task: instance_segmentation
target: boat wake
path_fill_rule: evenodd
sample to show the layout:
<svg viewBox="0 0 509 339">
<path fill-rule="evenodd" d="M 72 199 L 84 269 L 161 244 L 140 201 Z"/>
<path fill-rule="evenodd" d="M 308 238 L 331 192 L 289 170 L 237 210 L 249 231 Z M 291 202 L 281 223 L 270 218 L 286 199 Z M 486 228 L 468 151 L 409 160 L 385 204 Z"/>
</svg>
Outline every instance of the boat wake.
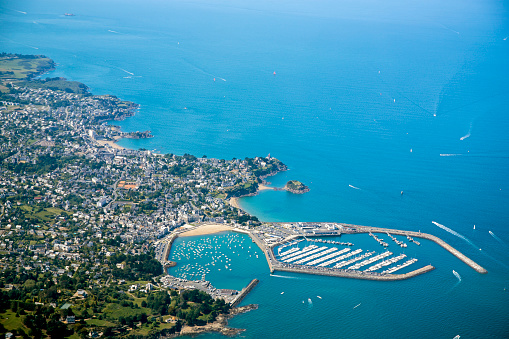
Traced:
<svg viewBox="0 0 509 339">
<path fill-rule="evenodd" d="M 441 157 L 445 157 L 458 156 L 462 156 L 465 154 L 440 154 Z"/>
<path fill-rule="evenodd" d="M 495 258 L 488 254 L 480 248 L 477 246 L 467 238 L 464 236 L 445 226 L 434 221 L 432 221 L 432 223 L 450 233 L 464 240 L 472 246 L 480 251 L 485 256 L 501 265 L 507 269 L 509 269 L 509 266 L 508 266 L 499 260 Z M 490 232 L 491 235 L 494 236 L 491 231 Z"/>
<path fill-rule="evenodd" d="M 447 26 L 443 24 L 440 24 L 441 27 L 449 31 L 458 35 L 460 35 L 460 32 L 454 30 Z"/>
<path fill-rule="evenodd" d="M 354 307 L 352 308 L 354 309 L 361 305 L 361 303 L 360 303 Z"/>
<path fill-rule="evenodd" d="M 462 141 L 470 137 L 471 136 L 472 124 L 471 122 L 470 127 L 467 134 L 459 139 L 461 140 Z"/>
<path fill-rule="evenodd" d="M 108 30 L 108 32 L 114 33 L 117 34 L 121 34 L 119 32 L 112 30 Z"/>
<path fill-rule="evenodd" d="M 459 139 L 462 141 L 470 137 L 471 135 L 470 131 L 469 133 L 468 133 L 464 136 Z"/>
<path fill-rule="evenodd" d="M 352 185 L 349 185 L 349 187 L 357 190 L 359 190 L 361 189 Z"/>
<path fill-rule="evenodd" d="M 454 270 L 452 271 L 454 275 L 455 275 L 458 280 L 458 283 L 462 281 L 460 274 Z"/>
<path fill-rule="evenodd" d="M 467 238 L 466 237 L 451 229 L 443 225 L 438 223 L 439 222 L 432 221 L 432 223 L 446 231 L 464 240 L 472 246 L 477 249 L 479 248 Z"/>
<path fill-rule="evenodd" d="M 308 304 L 310 307 L 313 306 L 313 303 L 311 299 L 309 297 L 308 300 Z"/>
<path fill-rule="evenodd" d="M 224 78 L 220 77 L 208 72 L 194 64 L 186 60 L 182 60 L 191 67 L 200 72 L 211 77 L 215 80 L 216 78 L 225 82 L 228 81 Z"/>
<path fill-rule="evenodd" d="M 506 244 L 505 243 L 505 242 L 497 236 L 491 231 L 489 231 L 489 234 L 495 239 L 502 244 L 506 246 L 508 245 Z"/>
<path fill-rule="evenodd" d="M 269 276 L 274 277 L 280 278 L 291 279 L 303 279 L 301 278 L 289 276 L 277 275 L 272 274 Z"/>
<path fill-rule="evenodd" d="M 447 293 L 447 294 L 451 292 L 454 289 L 460 284 L 462 280 L 460 275 L 459 274 L 459 273 L 454 270 L 452 271 L 454 275 L 458 280 L 455 285 L 451 287 Z"/>
<path fill-rule="evenodd" d="M 134 73 L 133 73 L 121 68 L 118 68 L 121 70 L 126 73 L 132 75 L 130 76 L 134 76 Z"/>
</svg>

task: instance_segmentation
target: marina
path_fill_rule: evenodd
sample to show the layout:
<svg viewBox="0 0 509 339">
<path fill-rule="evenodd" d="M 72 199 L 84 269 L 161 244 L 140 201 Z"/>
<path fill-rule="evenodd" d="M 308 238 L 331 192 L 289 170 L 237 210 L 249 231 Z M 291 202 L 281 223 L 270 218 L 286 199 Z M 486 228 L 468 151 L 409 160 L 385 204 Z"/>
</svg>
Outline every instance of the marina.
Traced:
<svg viewBox="0 0 509 339">
<path fill-rule="evenodd" d="M 337 262 L 350 257 L 358 254 L 362 252 L 362 249 L 358 249 L 341 256 L 328 261 L 324 263 L 319 264 L 318 266 L 320 267 L 324 267 L 329 266 Z"/>
<path fill-rule="evenodd" d="M 327 247 L 325 246 L 323 247 L 317 248 L 312 250 L 307 253 L 305 253 L 301 254 L 289 259 L 285 260 L 283 260 L 284 262 L 291 263 L 303 258 L 310 256 L 313 254 L 323 251 L 327 250 Z"/>
<path fill-rule="evenodd" d="M 172 254 L 172 261 L 167 257 L 161 259 L 168 267 L 178 265 L 174 270 L 181 278 L 203 281 L 214 271 L 220 273 L 232 271 L 232 258 L 238 257 L 242 251 L 247 251 L 247 260 L 259 258 L 258 248 L 264 253 L 271 272 L 280 271 L 306 273 L 310 274 L 384 281 L 407 279 L 433 270 L 435 266 L 429 265 L 408 271 L 409 267 L 418 262 L 418 258 L 412 258 L 401 264 L 397 263 L 407 257 L 407 253 L 396 253 L 392 250 L 375 255 L 376 251 L 356 248 L 352 241 L 339 241 L 334 238 L 343 234 L 352 235 L 366 233 L 384 247 L 390 245 L 374 233 L 384 233 L 403 251 L 408 245 L 393 235 L 405 236 L 409 242 L 421 246 L 414 238 L 420 237 L 435 242 L 480 273 L 486 273 L 485 269 L 437 237 L 425 233 L 387 229 L 346 224 L 316 223 L 274 223 L 265 225 L 264 231 L 253 231 L 246 228 L 234 228 L 223 239 L 213 234 L 200 243 L 181 243 L 181 247 Z M 185 230 L 174 232 L 160 241 L 167 246 L 162 253 L 169 254 L 172 245 L 181 232 L 199 228 L 201 223 Z M 191 264 L 177 265 L 182 260 L 191 260 L 191 257 L 211 259 L 203 265 Z M 267 232 L 279 233 L 284 229 L 280 226 L 285 226 L 286 239 L 274 242 L 275 236 Z M 240 232 L 249 236 L 252 242 L 247 242 L 240 236 Z M 400 274 L 400 269 L 407 273 Z M 221 247 L 230 252 L 225 252 Z M 336 246 L 348 246 L 342 248 Z M 386 269 L 378 273 L 382 268 Z M 325 226 L 329 229 L 321 228 Z M 253 248 L 253 243 L 257 245 Z"/>
<path fill-rule="evenodd" d="M 315 260 L 316 258 L 320 258 L 329 254 L 332 252 L 337 251 L 337 248 L 334 247 L 334 248 L 327 249 L 324 251 L 317 254 L 312 255 L 300 260 L 295 263 L 298 264 L 303 264 L 307 262 Z"/>
<path fill-rule="evenodd" d="M 390 265 L 399 261 L 400 260 L 404 259 L 406 256 L 405 254 L 401 254 L 401 255 L 383 261 L 379 263 L 372 266 L 365 270 L 365 272 L 368 272 L 375 271 L 383 267 Z"/>
<path fill-rule="evenodd" d="M 355 270 L 384 258 L 389 256 L 393 254 L 392 252 L 387 252 L 389 251 L 385 252 L 376 256 L 365 260 L 352 266 L 348 267 L 348 269 Z"/>
<path fill-rule="evenodd" d="M 414 258 L 409 260 L 404 263 L 397 266 L 389 269 L 381 273 L 385 274 L 389 274 L 393 273 L 410 265 L 418 261 Z"/>
<path fill-rule="evenodd" d="M 310 245 L 299 251 L 294 252 L 288 255 L 281 258 L 280 260 L 282 261 L 286 261 L 297 256 L 304 254 L 307 252 L 315 250 L 315 249 L 319 247 L 315 245 Z"/>
<path fill-rule="evenodd" d="M 308 265 L 316 265 L 332 258 L 342 255 L 342 254 L 350 251 L 350 249 L 348 248 L 336 252 L 319 258 L 308 263 Z M 326 264 L 325 266 L 327 266 Z"/>
<path fill-rule="evenodd" d="M 368 252 L 358 257 L 345 261 L 340 262 L 335 265 L 334 268 L 341 268 L 345 266 L 347 266 L 353 263 L 363 259 L 371 256 L 374 252 Z"/>
</svg>

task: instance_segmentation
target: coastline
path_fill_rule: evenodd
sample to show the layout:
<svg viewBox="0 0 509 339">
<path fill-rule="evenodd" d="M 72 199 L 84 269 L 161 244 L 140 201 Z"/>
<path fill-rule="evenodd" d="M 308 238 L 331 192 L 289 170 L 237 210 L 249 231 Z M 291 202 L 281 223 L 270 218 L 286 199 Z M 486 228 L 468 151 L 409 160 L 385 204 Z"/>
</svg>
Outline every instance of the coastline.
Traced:
<svg viewBox="0 0 509 339">
<path fill-rule="evenodd" d="M 276 188 L 267 186 L 263 184 L 259 184 L 258 187 L 257 193 L 258 191 L 269 190 L 277 190 Z"/>
<path fill-rule="evenodd" d="M 232 318 L 236 315 L 248 312 L 252 310 L 258 309 L 258 305 L 254 304 L 251 304 L 239 307 L 234 307 L 230 310 L 228 314 L 220 314 L 214 322 L 201 326 L 192 326 L 184 325 L 179 333 L 174 337 L 189 336 L 196 336 L 200 334 L 216 332 L 226 336 L 232 337 L 237 335 L 245 331 L 245 329 L 237 328 L 233 328 L 228 326 L 228 320 Z"/>
<path fill-rule="evenodd" d="M 240 206 L 239 202 L 238 197 L 233 197 L 231 198 L 230 198 L 228 202 L 229 202 L 230 206 L 243 210 Z"/>
<path fill-rule="evenodd" d="M 225 231 L 232 231 L 234 228 L 230 226 L 218 224 L 212 224 L 208 225 L 204 225 L 199 227 L 179 234 L 178 236 L 181 237 L 186 237 L 204 235 L 213 234 Z"/>
<path fill-rule="evenodd" d="M 239 199 L 244 197 L 257 195 L 260 191 L 271 190 L 275 191 L 279 189 L 276 188 L 267 186 L 263 184 L 259 184 L 257 189 L 254 193 L 237 197 L 233 197 L 228 200 L 228 202 L 232 207 L 237 208 L 245 212 L 245 211 L 240 205 Z"/>
<path fill-rule="evenodd" d="M 115 140 L 96 140 L 97 143 L 102 146 L 108 145 L 113 148 L 120 150 L 125 150 L 126 148 L 117 144 L 117 142 L 123 138 L 119 136 L 115 136 L 114 139 Z"/>
</svg>

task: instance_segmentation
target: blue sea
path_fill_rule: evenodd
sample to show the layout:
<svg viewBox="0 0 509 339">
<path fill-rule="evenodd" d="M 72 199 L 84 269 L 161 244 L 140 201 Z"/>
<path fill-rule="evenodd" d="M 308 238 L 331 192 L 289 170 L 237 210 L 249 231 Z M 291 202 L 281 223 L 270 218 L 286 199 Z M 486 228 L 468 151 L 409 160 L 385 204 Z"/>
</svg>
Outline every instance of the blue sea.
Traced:
<svg viewBox="0 0 509 339">
<path fill-rule="evenodd" d="M 208 275 L 215 287 L 241 289 L 254 277 L 261 281 L 242 303 L 259 303 L 259 309 L 233 318 L 231 326 L 245 328 L 242 338 L 454 338 L 509 338 L 509 10 L 506 1 L 484 0 L 415 1 L 391 0 L 256 1 L 88 0 L 64 1 L 6 0 L 0 2 L 0 51 L 46 55 L 58 62 L 58 69 L 47 76 L 61 76 L 87 84 L 94 94 L 111 94 L 142 105 L 136 116 L 119 123 L 125 131 L 152 130 L 154 139 L 120 141 L 124 147 L 154 149 L 159 152 L 231 159 L 269 155 L 282 160 L 291 170 L 267 179 L 277 188 L 292 178 L 308 185 L 312 191 L 301 196 L 282 191 L 266 191 L 239 201 L 243 209 L 265 221 L 332 221 L 426 232 L 438 236 L 489 270 L 482 276 L 433 243 L 423 241 L 418 265 L 434 264 L 434 271 L 402 282 L 376 282 L 292 274 L 270 275 L 265 260 L 246 260 L 251 253 L 239 251 L 227 270 Z M 205 258 L 181 259 L 196 273 L 203 273 Z M 209 237 L 178 239 L 176 246 L 185 241 L 206 244 Z M 433 221 L 450 228 L 451 232 L 436 226 Z M 216 338 L 220 335 L 208 334 L 200 338 Z"/>
</svg>

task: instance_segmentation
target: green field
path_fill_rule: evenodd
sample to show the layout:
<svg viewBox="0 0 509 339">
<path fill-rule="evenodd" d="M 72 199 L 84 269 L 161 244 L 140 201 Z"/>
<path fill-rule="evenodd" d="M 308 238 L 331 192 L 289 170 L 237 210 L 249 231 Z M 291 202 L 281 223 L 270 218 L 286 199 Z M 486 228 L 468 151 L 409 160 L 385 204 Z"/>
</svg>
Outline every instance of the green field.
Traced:
<svg viewBox="0 0 509 339">
<path fill-rule="evenodd" d="M 115 325 L 115 324 L 106 320 L 94 319 L 85 320 L 88 325 L 91 325 L 101 327 L 114 327 Z"/>
<path fill-rule="evenodd" d="M 133 308 L 128 307 L 124 307 L 114 303 L 109 303 L 103 310 L 104 315 L 110 319 L 117 319 L 120 317 L 125 317 L 132 316 L 144 313 L 149 314 L 151 314 L 151 310 L 147 308 L 131 309 Z"/>
<path fill-rule="evenodd" d="M 87 93 L 87 87 L 83 84 L 79 82 L 75 81 L 69 81 L 62 78 L 52 78 L 54 79 L 41 80 L 23 81 L 18 84 L 23 87 L 36 88 L 56 90 L 64 91 L 70 93 L 76 93 L 83 94 Z"/>
<path fill-rule="evenodd" d="M 28 217 L 38 219 L 45 222 L 52 220 L 54 216 L 62 214 L 67 215 L 68 215 L 67 212 L 61 209 L 52 207 L 46 208 L 39 212 L 39 208 L 26 205 L 24 205 L 20 207 L 30 213 L 25 215 L 25 217 Z"/>
<path fill-rule="evenodd" d="M 28 329 L 23 325 L 22 321 L 22 317 L 16 317 L 16 313 L 15 313 L 10 310 L 3 313 L 0 316 L 0 323 L 8 330 L 14 330 L 20 328 L 24 330 L 26 332 L 28 332 Z"/>
<path fill-rule="evenodd" d="M 23 80 L 35 75 L 42 73 L 53 68 L 54 62 L 50 59 L 45 57 L 37 58 L 20 58 L 9 55 L 0 58 L 0 79 L 4 79 Z"/>
</svg>

